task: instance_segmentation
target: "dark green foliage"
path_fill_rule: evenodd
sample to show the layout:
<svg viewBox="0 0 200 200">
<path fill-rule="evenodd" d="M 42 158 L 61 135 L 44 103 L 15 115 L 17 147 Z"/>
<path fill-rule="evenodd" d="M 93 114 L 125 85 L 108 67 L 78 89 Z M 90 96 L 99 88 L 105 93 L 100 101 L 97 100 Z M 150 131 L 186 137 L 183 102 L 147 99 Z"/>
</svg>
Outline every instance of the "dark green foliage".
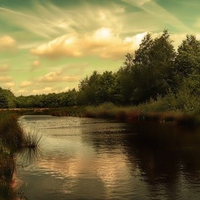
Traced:
<svg viewBox="0 0 200 200">
<path fill-rule="evenodd" d="M 82 80 L 79 86 L 78 104 L 85 105 L 97 105 L 106 102 L 116 102 L 118 97 L 117 96 L 119 91 L 118 91 L 116 75 L 111 72 L 107 71 L 102 74 L 102 75 L 97 73 L 95 70 L 92 75 L 88 78 L 87 76 L 84 80 Z"/>
<path fill-rule="evenodd" d="M 133 55 L 132 55 L 128 53 L 125 57 L 126 57 L 124 64 L 124 66 L 120 68 L 118 72 L 116 73 L 117 85 L 118 89 L 117 87 L 118 96 L 117 103 L 120 104 L 129 104 L 131 103 L 131 99 L 135 86 L 135 82 L 137 77 L 134 77 L 135 74 L 133 72 L 134 67 L 133 60 L 134 59 Z"/>
<path fill-rule="evenodd" d="M 148 100 L 152 98 L 156 99 L 157 95 L 161 95 L 161 96 L 165 95 L 167 91 L 170 87 L 173 81 L 173 63 L 176 54 L 171 41 L 169 38 L 169 33 L 165 30 L 161 36 L 155 39 L 151 39 L 151 35 L 149 34 L 144 38 L 139 49 L 135 53 L 133 72 L 134 82 L 135 80 L 134 90 L 132 100 L 134 102 L 140 103 Z"/>
<path fill-rule="evenodd" d="M 0 141 L 2 141 L 4 145 L 8 146 L 10 149 L 14 150 L 21 147 L 24 140 L 24 137 L 22 129 L 18 123 L 18 116 L 9 112 L 3 111 L 1 111 L 0 114 Z"/>
<path fill-rule="evenodd" d="M 158 95 L 162 96 L 166 95 L 168 89 L 174 86 L 174 62 L 176 54 L 169 35 L 168 31 L 164 30 L 162 35 L 152 40 L 151 34 L 147 34 L 142 41 L 138 50 L 135 51 L 135 55 L 127 54 L 125 60 L 124 65 L 117 73 L 117 81 L 119 90 L 118 96 L 120 97 L 118 103 L 121 104 L 137 104 L 145 102 L 152 98 L 156 99 Z"/>
<path fill-rule="evenodd" d="M 15 97 L 13 93 L 9 90 L 4 89 L 0 88 L 0 108 L 14 108 L 16 106 L 15 101 Z"/>
<path fill-rule="evenodd" d="M 4 94 L 2 94 L 4 93 L 0 91 L 0 108 L 8 108 L 8 103 L 6 98 Z"/>
<path fill-rule="evenodd" d="M 77 105 L 77 92 L 74 88 L 73 90 L 69 90 L 68 92 L 58 93 L 59 94 L 54 93 L 38 95 L 22 96 L 16 97 L 16 107 L 21 108 L 55 108 L 69 106 L 73 106 Z"/>
<path fill-rule="evenodd" d="M 178 49 L 178 53 L 176 57 L 175 65 L 176 69 L 176 75 L 180 77 L 182 79 L 191 75 L 191 74 L 198 73 L 199 75 L 200 69 L 200 41 L 197 40 L 195 36 L 191 35 L 187 35 L 186 38 L 179 47 Z"/>
</svg>

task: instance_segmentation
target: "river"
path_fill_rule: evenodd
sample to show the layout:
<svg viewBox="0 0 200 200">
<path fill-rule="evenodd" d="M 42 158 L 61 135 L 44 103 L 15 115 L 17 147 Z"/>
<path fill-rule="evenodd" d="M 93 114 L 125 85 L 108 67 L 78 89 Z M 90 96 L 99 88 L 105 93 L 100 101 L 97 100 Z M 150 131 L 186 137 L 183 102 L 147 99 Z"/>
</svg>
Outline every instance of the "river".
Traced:
<svg viewBox="0 0 200 200">
<path fill-rule="evenodd" d="M 42 136 L 39 147 L 35 152 L 28 152 L 18 155 L 16 159 L 17 165 L 17 178 L 20 185 L 18 190 L 29 200 L 74 200 L 78 199 L 85 200 L 95 199 L 104 200 L 126 200 L 130 199 L 145 200 L 151 199 L 188 200 L 199 199 L 200 195 L 200 129 L 195 129 L 191 130 L 184 127 L 180 128 L 170 124 L 142 123 L 131 124 L 121 123 L 110 120 L 85 118 L 69 117 L 35 116 L 28 115 L 20 117 L 19 121 L 25 131 Z"/>
</svg>

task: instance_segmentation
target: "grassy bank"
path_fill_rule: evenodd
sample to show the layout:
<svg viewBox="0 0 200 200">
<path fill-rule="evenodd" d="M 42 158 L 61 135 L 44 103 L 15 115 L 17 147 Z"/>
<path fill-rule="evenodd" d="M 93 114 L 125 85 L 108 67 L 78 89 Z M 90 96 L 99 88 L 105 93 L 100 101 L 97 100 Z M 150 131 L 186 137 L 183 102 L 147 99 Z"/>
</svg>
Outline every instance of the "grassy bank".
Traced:
<svg viewBox="0 0 200 200">
<path fill-rule="evenodd" d="M 23 153 L 23 152 L 28 150 L 28 153 L 29 152 L 38 148 L 39 142 L 41 138 L 38 137 L 33 135 L 33 136 L 26 133 L 24 131 L 21 127 L 18 122 L 18 116 L 15 112 L 11 111 L 1 111 L 0 114 L 0 199 L 12 200 L 15 199 L 23 199 L 21 194 L 17 194 L 16 187 L 18 186 L 14 176 L 16 172 L 16 168 L 15 157 L 16 153 Z"/>
<path fill-rule="evenodd" d="M 149 102 L 137 105 L 138 106 L 117 106 L 112 103 L 104 103 L 98 106 L 77 106 L 58 108 L 42 108 L 24 109 L 20 109 L 16 110 L 20 115 L 27 114 L 35 115 L 40 114 L 50 115 L 55 116 L 70 116 L 83 117 L 104 118 L 108 118 L 117 120 L 122 121 L 130 122 L 143 121 L 155 121 L 161 123 L 173 123 L 180 126 L 193 126 L 200 125 L 200 104 L 198 96 L 192 95 L 187 88 L 179 91 L 176 94 L 169 91 L 167 95 L 163 97 L 158 96 L 157 99 L 151 99 Z"/>
<path fill-rule="evenodd" d="M 21 148 L 24 141 L 24 134 L 22 129 L 18 123 L 18 115 L 12 112 L 0 112 L 0 138 L 3 144 L 7 147 L 12 150 L 15 150 Z"/>
<path fill-rule="evenodd" d="M 173 123 L 179 126 L 187 126 L 191 127 L 193 126 L 200 125 L 200 114 L 193 112 L 186 112 L 182 110 L 178 109 L 174 110 L 175 109 L 163 109 L 164 106 L 160 102 L 156 101 L 156 102 L 153 101 L 149 103 L 136 106 L 116 106 L 111 103 L 105 103 L 101 105 L 97 106 L 75 107 L 71 107 L 55 109 L 49 109 L 48 114 L 55 116 L 76 116 L 80 117 L 103 118 L 107 118 L 116 120 L 121 121 L 129 122 L 146 121 L 152 121 L 162 123 Z"/>
<path fill-rule="evenodd" d="M 144 121 L 153 121 L 161 123 L 173 123 L 180 126 L 191 126 L 200 125 L 200 115 L 192 113 L 186 113 L 179 111 L 167 111 L 165 112 L 157 110 L 152 109 L 150 105 L 144 105 L 128 107 L 118 107 L 111 104 L 105 104 L 95 107 L 94 106 L 88 107 L 86 109 L 85 115 L 88 117 L 95 117 L 108 118 L 115 119 L 121 121 L 131 122 Z"/>
<path fill-rule="evenodd" d="M 3 145 L 11 151 L 16 152 L 14 151 L 20 150 L 23 148 L 36 148 L 39 144 L 41 137 L 35 134 L 26 133 L 23 129 L 19 124 L 18 121 L 19 113 L 15 111 L 1 111 L 0 114 L 0 140 Z"/>
<path fill-rule="evenodd" d="M 17 198 L 17 195 L 13 187 L 14 181 L 13 177 L 15 172 L 16 166 L 14 156 L 15 158 L 15 153 L 21 149 L 24 142 L 24 135 L 22 130 L 18 123 L 18 117 L 15 113 L 6 111 L 1 111 L 0 114 L 0 192 L 0 199 L 5 199 L 12 200 Z"/>
</svg>

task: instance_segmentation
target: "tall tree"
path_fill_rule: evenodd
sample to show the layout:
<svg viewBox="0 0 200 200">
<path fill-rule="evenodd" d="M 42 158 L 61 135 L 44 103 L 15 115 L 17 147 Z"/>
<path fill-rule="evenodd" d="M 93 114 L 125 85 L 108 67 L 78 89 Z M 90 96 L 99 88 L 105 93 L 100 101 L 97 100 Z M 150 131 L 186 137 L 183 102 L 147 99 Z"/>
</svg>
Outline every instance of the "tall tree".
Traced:
<svg viewBox="0 0 200 200">
<path fill-rule="evenodd" d="M 116 80 L 115 80 L 116 78 L 111 71 L 105 71 L 99 78 L 99 82 L 97 88 L 94 89 L 96 89 L 96 93 L 97 97 L 96 98 L 97 104 L 100 104 L 106 102 L 115 102 L 115 98 L 117 93 L 117 89 L 115 84 Z"/>
<path fill-rule="evenodd" d="M 200 41 L 198 41 L 194 35 L 187 35 L 185 40 L 182 41 L 182 43 L 178 48 L 178 53 L 175 62 L 176 71 L 176 75 L 183 79 L 189 76 L 194 73 L 199 73 L 200 71 Z"/>
<path fill-rule="evenodd" d="M 176 55 L 175 50 L 170 39 L 170 36 L 167 30 L 164 30 L 162 36 L 158 37 L 153 40 L 150 34 L 147 34 L 142 41 L 139 48 L 135 53 L 133 73 L 135 78 L 135 84 L 136 86 L 134 90 L 133 101 L 138 102 L 142 102 L 146 101 L 151 98 L 156 98 L 158 94 L 161 95 L 165 95 L 168 89 L 173 82 L 172 78 L 173 72 L 173 63 Z"/>
<path fill-rule="evenodd" d="M 8 89 L 4 89 L 3 92 L 6 98 L 7 102 L 9 108 L 13 108 L 16 107 L 16 98 L 12 92 Z"/>
<path fill-rule="evenodd" d="M 94 71 L 92 75 L 89 77 L 87 77 L 80 82 L 79 87 L 78 103 L 84 105 L 96 104 L 97 102 L 97 89 L 99 86 L 99 81 L 100 75 L 96 72 L 98 71 Z"/>
<path fill-rule="evenodd" d="M 116 74 L 116 79 L 118 94 L 118 101 L 116 101 L 120 104 L 129 104 L 131 103 L 131 99 L 134 88 L 134 80 L 133 73 L 134 61 L 134 57 L 132 54 L 128 53 L 129 54 L 125 55 L 125 59 L 124 66 L 120 68 Z"/>
<path fill-rule="evenodd" d="M 8 108 L 8 102 L 6 97 L 5 94 L 4 90 L 1 88 L 0 89 L 0 108 Z"/>
</svg>

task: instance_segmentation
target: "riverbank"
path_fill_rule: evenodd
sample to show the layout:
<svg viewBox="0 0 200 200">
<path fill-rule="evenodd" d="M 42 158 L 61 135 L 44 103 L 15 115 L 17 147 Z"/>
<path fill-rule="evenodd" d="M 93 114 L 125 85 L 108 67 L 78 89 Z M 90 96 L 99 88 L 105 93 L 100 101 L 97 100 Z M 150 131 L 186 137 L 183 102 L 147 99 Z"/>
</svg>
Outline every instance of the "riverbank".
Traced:
<svg viewBox="0 0 200 200">
<path fill-rule="evenodd" d="M 18 119 L 19 115 L 14 111 L 10 111 L 6 110 L 8 111 L 1 111 L 0 114 L 0 192 L 0 199 L 6 199 L 10 200 L 17 199 L 23 197 L 23 194 L 18 194 L 16 191 L 17 187 L 19 186 L 15 176 L 16 170 L 16 165 L 15 160 L 16 154 L 25 152 L 27 149 L 29 153 L 32 149 L 35 152 L 37 149 L 41 138 L 36 135 L 31 135 L 25 132 L 18 122 Z"/>
<path fill-rule="evenodd" d="M 155 101 L 151 103 L 138 105 L 139 106 L 117 106 L 111 103 L 106 103 L 96 106 L 75 106 L 59 108 L 27 108 L 11 109 L 10 112 L 14 112 L 20 115 L 41 115 L 64 116 L 84 117 L 95 118 L 103 118 L 116 120 L 121 122 L 121 121 L 130 123 L 134 123 L 140 121 L 147 122 L 152 121 L 150 122 L 165 123 L 173 123 L 174 125 L 192 127 L 200 125 L 200 113 L 195 111 L 187 111 L 179 109 L 170 109 L 170 107 L 165 107 L 162 105 L 158 105 L 158 101 L 155 106 Z"/>
<path fill-rule="evenodd" d="M 11 150 L 9 151 L 14 151 L 21 148 L 23 143 L 24 143 L 25 137 L 24 133 L 22 129 L 18 123 L 18 115 L 15 113 L 11 111 L 1 111 L 0 114 L 0 139 L 3 144 Z"/>
<path fill-rule="evenodd" d="M 15 158 L 15 154 L 21 150 L 24 142 L 24 133 L 18 123 L 18 117 L 16 113 L 8 111 L 1 111 L 0 114 L 0 192 L 0 199 L 17 199 L 17 195 L 13 186 L 15 183 L 15 179 L 13 178 L 15 173 L 16 167 Z"/>
<path fill-rule="evenodd" d="M 110 103 L 106 103 L 98 106 L 75 107 L 70 107 L 53 109 L 45 110 L 46 111 L 41 113 L 46 114 L 44 113 L 49 114 L 55 116 L 72 116 L 81 117 L 100 118 L 104 118 L 113 119 L 118 121 L 122 121 L 130 123 L 132 123 L 140 121 L 149 122 L 149 121 L 161 123 L 173 123 L 174 125 L 191 127 L 198 126 L 200 125 L 200 114 L 196 113 L 188 112 L 188 113 L 180 111 L 181 110 L 177 111 L 172 110 L 164 111 L 156 110 L 151 107 L 147 107 L 146 105 L 134 106 L 129 106 L 123 107 L 113 105 L 115 104 Z"/>
</svg>

